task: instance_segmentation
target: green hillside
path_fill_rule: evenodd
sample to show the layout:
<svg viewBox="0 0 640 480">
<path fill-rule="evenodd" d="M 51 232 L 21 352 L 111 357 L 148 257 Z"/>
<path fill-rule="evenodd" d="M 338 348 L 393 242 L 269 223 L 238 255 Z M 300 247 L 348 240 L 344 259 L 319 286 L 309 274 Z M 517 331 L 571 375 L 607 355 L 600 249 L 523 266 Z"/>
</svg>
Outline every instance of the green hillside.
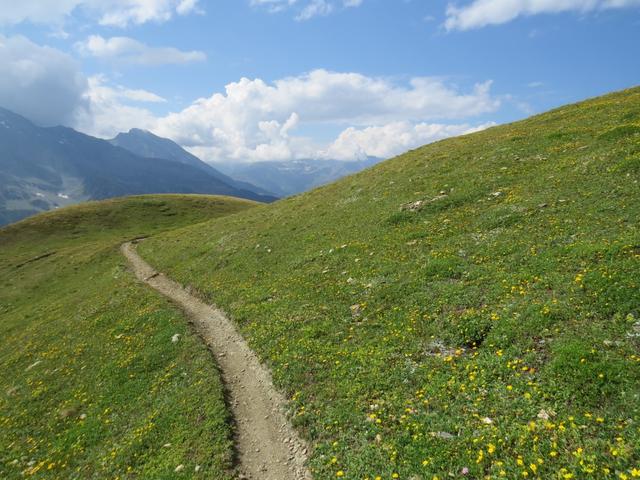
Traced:
<svg viewBox="0 0 640 480">
<path fill-rule="evenodd" d="M 150 262 L 227 310 L 264 361 L 273 369 L 275 382 L 291 397 L 295 424 L 316 445 L 310 462 L 317 479 L 438 479 L 462 477 L 468 468 L 467 478 L 631 478 L 640 475 L 640 130 L 640 87 L 566 107 L 513 124 L 426 146 L 331 185 L 237 215 L 158 235 L 142 244 L 138 251 Z"/>
<path fill-rule="evenodd" d="M 86 204 L 43 214 L 0 230 L 0 432 L 0 479 L 42 478 L 61 479 L 183 478 L 199 465 L 204 478 L 227 478 L 231 462 L 231 434 L 219 376 L 209 352 L 187 326 L 180 311 L 134 279 L 118 249 L 122 241 L 241 211 L 256 204 L 225 197 L 163 195 L 134 197 Z M 175 344 L 171 339 L 176 333 L 181 335 Z M 182 474 L 174 471 L 183 464 Z"/>
</svg>

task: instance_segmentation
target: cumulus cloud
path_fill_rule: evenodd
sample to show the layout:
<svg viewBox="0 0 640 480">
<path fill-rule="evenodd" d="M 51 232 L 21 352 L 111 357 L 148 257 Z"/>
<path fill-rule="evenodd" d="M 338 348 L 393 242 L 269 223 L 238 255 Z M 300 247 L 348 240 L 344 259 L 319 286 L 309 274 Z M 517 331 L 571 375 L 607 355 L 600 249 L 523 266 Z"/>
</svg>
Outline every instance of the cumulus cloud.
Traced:
<svg viewBox="0 0 640 480">
<path fill-rule="evenodd" d="M 558 13 L 571 11 L 584 13 L 589 11 L 640 6 L 640 0 L 499 0 L 475 0 L 462 8 L 455 5 L 448 5 L 445 26 L 447 30 L 465 30 L 506 23 L 511 21 L 521 16 L 527 16 L 546 13 Z"/>
<path fill-rule="evenodd" d="M 38 45 L 21 36 L 7 37 L 0 35 L 0 63 L 2 70 L 0 77 L 0 106 L 22 115 L 41 125 L 71 124 L 78 112 L 88 105 L 84 96 L 87 86 L 87 80 L 81 72 L 79 66 L 69 55 L 50 47 Z"/>
<path fill-rule="evenodd" d="M 318 70 L 268 83 L 260 79 L 242 79 L 227 85 L 224 91 L 196 101 L 183 110 L 162 116 L 157 116 L 155 105 L 166 103 L 165 99 L 151 91 L 122 87 L 101 74 L 86 78 L 70 56 L 53 48 L 38 45 L 21 36 L 7 37 L 0 35 L 0 62 L 5 68 L 0 79 L 0 105 L 44 125 L 65 124 L 104 139 L 134 127 L 147 129 L 175 140 L 208 161 L 241 161 L 286 160 L 300 158 L 331 158 L 354 160 L 368 155 L 386 157 L 427 142 L 467 132 L 477 127 L 468 119 L 493 112 L 500 107 L 500 100 L 491 93 L 491 82 L 480 83 L 463 90 L 439 78 L 419 77 L 403 82 L 351 73 L 342 73 Z M 318 129 L 340 131 L 335 140 L 321 143 L 298 132 L 312 132 Z"/>
<path fill-rule="evenodd" d="M 70 15 L 76 11 L 80 11 L 104 25 L 120 27 L 125 27 L 131 24 L 143 24 L 149 22 L 164 22 L 176 15 L 185 15 L 198 11 L 197 0 L 57 0 L 53 1 L 33 0 L 0 0 L 0 25 L 8 25 L 21 23 L 25 21 L 42 24 L 61 24 Z"/>
<path fill-rule="evenodd" d="M 260 79 L 250 80 L 245 78 L 226 86 L 225 92 L 198 100 L 184 110 L 160 118 L 153 130 L 160 135 L 168 136 L 210 161 L 225 159 L 251 161 L 325 156 L 324 150 L 309 139 L 293 135 L 297 126 L 331 125 L 337 128 L 383 126 L 389 131 L 410 125 L 412 140 L 406 139 L 405 146 L 428 138 L 426 121 L 464 119 L 495 111 L 501 102 L 490 93 L 490 81 L 476 85 L 467 92 L 462 92 L 440 79 L 425 77 L 414 78 L 404 85 L 355 73 L 340 73 L 317 70 L 304 75 L 282 79 L 269 84 Z M 347 132 L 332 150 L 346 159 L 348 147 L 355 157 L 361 155 L 352 148 L 358 137 L 356 129 Z M 367 151 L 373 155 L 382 152 L 381 147 Z M 373 135 L 376 130 L 367 130 L 364 134 Z M 465 124 L 463 129 L 448 132 L 454 133 L 471 127 Z"/>
<path fill-rule="evenodd" d="M 383 158 L 388 158 L 424 144 L 454 136 L 476 132 L 496 124 L 490 122 L 475 126 L 467 124 L 430 124 L 424 123 L 412 124 L 408 122 L 394 122 L 381 126 L 375 126 L 358 129 L 350 127 L 343 131 L 333 143 L 322 153 L 323 157 L 340 160 L 347 160 L 361 159 L 371 156 Z"/>
<path fill-rule="evenodd" d="M 110 138 L 122 131 L 127 131 L 132 128 L 152 129 L 157 123 L 157 118 L 150 110 L 140 105 L 142 103 L 164 103 L 165 99 L 151 92 L 138 89 L 131 89 L 118 85 L 111 85 L 106 76 L 102 75 L 96 75 L 88 78 L 88 88 L 85 94 L 88 106 L 77 118 L 74 126 L 85 133 L 103 138 Z"/>
<path fill-rule="evenodd" d="M 124 129 L 135 127 L 146 128 L 156 126 L 157 119 L 143 104 L 161 104 L 167 101 L 157 94 L 141 89 L 132 89 L 119 85 L 112 85 L 104 75 L 98 75 L 86 78 L 72 57 L 51 47 L 38 45 L 21 36 L 7 37 L 0 35 L 0 65 L 4 66 L 0 81 L 0 106 L 22 115 L 38 124 L 46 126 L 59 125 L 73 126 L 87 133 L 103 137 L 107 137 Z"/>
<path fill-rule="evenodd" d="M 5 68 L 0 79 L 0 105 L 44 125 L 64 124 L 105 139 L 134 127 L 147 129 L 175 140 L 208 161 L 242 161 L 285 160 L 301 158 L 335 158 L 350 160 L 369 155 L 386 157 L 429 141 L 469 131 L 473 127 L 468 119 L 495 111 L 500 105 L 500 100 L 490 93 L 491 82 L 484 82 L 463 90 L 438 78 L 420 77 L 401 82 L 355 74 L 318 70 L 268 83 L 260 79 L 242 79 L 227 85 L 223 92 L 199 99 L 183 110 L 158 117 L 155 106 L 166 103 L 165 99 L 152 92 L 118 85 L 102 74 L 86 78 L 70 56 L 53 48 L 38 45 L 21 36 L 7 37 L 0 35 L 0 62 Z M 334 141 L 322 143 L 297 132 L 314 132 L 319 128 L 341 132 Z"/>
<path fill-rule="evenodd" d="M 361 6 L 364 0 L 302 0 L 250 0 L 251 6 L 264 8 L 271 13 L 275 13 L 292 8 L 298 11 L 294 19 L 301 21 L 307 20 L 319 16 L 325 16 L 330 14 L 340 7 L 347 8 L 352 8 Z"/>
<path fill-rule="evenodd" d="M 206 60 L 206 55 L 199 51 L 181 51 L 172 47 L 152 47 L 129 37 L 113 37 L 106 39 L 99 35 L 91 35 L 85 41 L 76 43 L 75 48 L 83 55 L 118 62 L 150 66 L 169 64 L 181 64 Z"/>
</svg>

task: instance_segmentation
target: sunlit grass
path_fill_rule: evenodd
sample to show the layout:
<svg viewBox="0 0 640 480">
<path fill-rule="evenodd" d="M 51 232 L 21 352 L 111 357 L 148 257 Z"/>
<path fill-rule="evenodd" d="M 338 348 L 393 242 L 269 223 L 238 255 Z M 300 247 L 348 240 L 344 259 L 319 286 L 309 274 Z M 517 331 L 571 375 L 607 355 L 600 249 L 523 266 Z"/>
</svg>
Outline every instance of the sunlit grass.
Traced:
<svg viewBox="0 0 640 480">
<path fill-rule="evenodd" d="M 118 250 L 121 241 L 243 210 L 252 204 L 226 198 L 198 196 L 144 196 L 83 205 L 35 217 L 0 231 L 0 438 L 0 479 L 39 478 L 182 478 L 195 475 L 196 469 L 203 478 L 228 478 L 232 460 L 231 430 L 220 381 L 213 359 L 177 309 L 134 279 Z M 172 342 L 173 335 L 180 334 L 179 342 Z"/>
<path fill-rule="evenodd" d="M 146 259 L 228 310 L 253 347 L 273 369 L 276 383 L 291 396 L 295 424 L 317 445 L 310 462 L 317 478 L 373 479 L 497 478 L 622 479 L 640 475 L 640 206 L 638 159 L 640 155 L 640 88 L 560 109 L 525 121 L 430 145 L 315 191 L 237 215 L 160 235 L 144 243 L 139 250 Z M 417 212 L 402 206 L 421 200 Z"/>
</svg>

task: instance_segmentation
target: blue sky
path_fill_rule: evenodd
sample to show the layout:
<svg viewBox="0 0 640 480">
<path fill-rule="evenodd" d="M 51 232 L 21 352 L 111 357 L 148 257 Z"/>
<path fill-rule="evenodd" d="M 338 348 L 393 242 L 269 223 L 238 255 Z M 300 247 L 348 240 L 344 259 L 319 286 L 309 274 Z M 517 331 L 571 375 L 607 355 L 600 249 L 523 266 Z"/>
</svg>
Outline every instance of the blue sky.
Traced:
<svg viewBox="0 0 640 480">
<path fill-rule="evenodd" d="M 427 142 L 524 117 L 564 104 L 640 83 L 640 0 L 460 0 L 456 1 L 388 0 L 61 0 L 56 2 L 0 0 L 0 62 L 8 66 L 8 78 L 0 79 L 0 104 L 44 124 L 62 123 L 104 138 L 132 127 L 145 128 L 174 139 L 207 161 L 250 161 L 315 157 L 349 160 L 369 155 L 388 157 Z"/>
</svg>

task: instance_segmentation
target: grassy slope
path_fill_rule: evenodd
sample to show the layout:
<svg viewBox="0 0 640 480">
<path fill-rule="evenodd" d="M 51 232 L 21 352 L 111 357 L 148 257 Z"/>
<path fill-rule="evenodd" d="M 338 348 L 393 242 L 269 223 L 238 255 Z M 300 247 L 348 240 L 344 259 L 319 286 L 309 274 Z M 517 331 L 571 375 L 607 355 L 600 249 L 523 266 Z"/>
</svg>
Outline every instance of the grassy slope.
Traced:
<svg viewBox="0 0 640 480">
<path fill-rule="evenodd" d="M 426 479 L 459 476 L 466 466 L 472 478 L 617 478 L 640 470 L 640 267 L 640 88 L 636 88 L 563 108 L 520 122 L 426 146 L 324 188 L 235 216 L 160 235 L 141 245 L 141 253 L 150 261 L 228 310 L 256 350 L 273 367 L 275 381 L 291 395 L 296 423 L 317 446 L 311 462 L 317 478 Z M 426 204 L 419 212 L 400 211 L 404 203 L 438 197 L 442 191 L 447 196 Z"/>
<path fill-rule="evenodd" d="M 184 476 L 173 471 L 181 463 L 190 476 L 198 464 L 205 478 L 226 478 L 231 464 L 231 438 L 221 384 L 210 355 L 197 336 L 190 332 L 179 310 L 134 280 L 117 248 L 124 239 L 151 234 L 243 210 L 253 203 L 223 197 L 177 196 L 134 197 L 76 206 L 34 217 L 0 231 L 0 388 L 0 478 L 144 478 L 165 479 Z M 170 339 L 176 332 L 183 336 L 175 345 Z M 51 256 L 38 259 L 40 255 L 53 252 Z"/>
</svg>

